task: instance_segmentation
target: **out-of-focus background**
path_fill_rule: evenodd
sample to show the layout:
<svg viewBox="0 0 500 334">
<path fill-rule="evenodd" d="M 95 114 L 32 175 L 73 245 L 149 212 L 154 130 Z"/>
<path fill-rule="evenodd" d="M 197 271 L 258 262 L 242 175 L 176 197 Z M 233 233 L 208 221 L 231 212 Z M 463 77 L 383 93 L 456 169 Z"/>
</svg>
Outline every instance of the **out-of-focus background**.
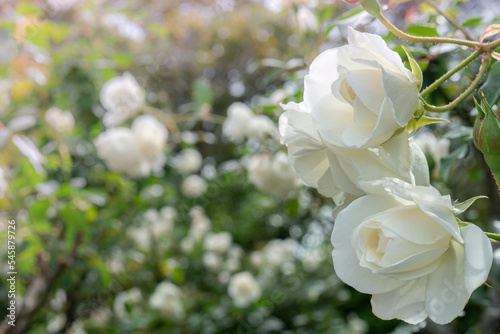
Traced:
<svg viewBox="0 0 500 334">
<path fill-rule="evenodd" d="M 489 287 L 483 286 L 474 293 L 462 316 L 448 326 L 438 326 L 429 321 L 413 326 L 397 320 L 383 321 L 373 316 L 369 297 L 343 284 L 335 275 L 331 259 L 332 202 L 296 179 L 278 135 L 278 118 L 283 111 L 279 103 L 302 100 L 303 82 L 309 63 L 324 49 L 345 45 L 348 27 L 381 35 L 404 59 L 403 42 L 420 63 L 426 86 L 464 58 L 470 51 L 447 45 L 416 45 L 398 40 L 361 8 L 338 0 L 147 0 L 7 0 L 0 3 L 0 258 L 2 283 L 9 269 L 8 261 L 16 261 L 16 327 L 4 323 L 0 330 L 9 333 L 449 333 L 497 333 L 500 320 L 500 255 L 497 248 Z M 481 194 L 491 198 L 476 202 L 463 218 L 491 231 L 500 232 L 500 204 L 495 184 L 471 138 L 475 110 L 471 98 L 444 116 L 453 122 L 431 126 L 413 136 L 428 158 L 433 186 L 461 201 Z M 397 26 L 414 34 L 464 37 L 444 16 L 451 15 L 477 39 L 489 24 L 500 23 L 498 0 L 437 1 L 438 10 L 425 1 L 383 4 L 384 14 Z M 456 74 L 430 98 L 435 105 L 449 102 L 468 86 L 477 71 L 478 63 Z M 495 80 L 486 77 L 483 90 L 496 110 L 500 91 Z M 7 222 L 15 221 L 15 259 L 7 254 Z M 0 315 L 6 319 L 9 285 L 0 284 Z M 498 65 L 489 76 L 500 75 Z"/>
</svg>

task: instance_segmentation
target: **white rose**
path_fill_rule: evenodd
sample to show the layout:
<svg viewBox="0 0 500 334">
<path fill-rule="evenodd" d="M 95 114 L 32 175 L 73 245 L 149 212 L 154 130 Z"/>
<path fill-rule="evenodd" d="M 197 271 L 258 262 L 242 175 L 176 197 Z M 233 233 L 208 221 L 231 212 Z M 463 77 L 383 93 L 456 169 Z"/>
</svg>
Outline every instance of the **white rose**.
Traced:
<svg viewBox="0 0 500 334">
<path fill-rule="evenodd" d="M 232 276 L 229 282 L 228 289 L 228 295 L 232 298 L 235 305 L 239 307 L 246 307 L 248 306 L 261 297 L 262 291 L 260 286 L 251 273 L 247 272 L 241 272 Z"/>
<path fill-rule="evenodd" d="M 423 321 L 427 317 L 440 324 L 449 323 L 460 314 L 473 291 L 486 280 L 492 263 L 492 248 L 488 239 L 479 227 L 471 224 L 460 228 L 454 216 L 454 209 L 449 196 L 441 196 L 435 188 L 411 185 L 396 179 L 387 179 L 383 181 L 385 193 L 367 195 L 356 200 L 338 214 L 332 235 L 334 268 L 339 278 L 361 292 L 373 294 L 371 302 L 374 314 L 383 319 L 397 318 L 413 324 Z"/>
<path fill-rule="evenodd" d="M 133 177 L 145 175 L 149 172 L 149 167 L 142 155 L 136 141 L 133 131 L 127 128 L 111 128 L 100 134 L 94 141 L 98 156 L 104 160 L 109 169 L 117 172 L 121 172 Z"/>
<path fill-rule="evenodd" d="M 247 133 L 247 129 L 248 123 L 254 115 L 251 109 L 246 105 L 240 102 L 235 102 L 229 106 L 227 113 L 227 117 L 223 124 L 222 130 L 222 134 L 231 141 L 234 142 L 240 141 L 246 137 Z"/>
<path fill-rule="evenodd" d="M 137 145 L 142 156 L 149 164 L 150 169 L 156 171 L 160 170 L 164 165 L 166 161 L 164 150 L 166 142 L 168 138 L 168 132 L 165 126 L 161 123 L 152 115 L 141 115 L 136 118 L 132 124 L 131 128 L 134 133 Z"/>
<path fill-rule="evenodd" d="M 55 130 L 60 133 L 71 133 L 73 129 L 75 124 L 75 120 L 71 112 L 67 111 L 63 111 L 58 108 L 52 107 L 46 111 L 45 116 L 45 120 L 49 126 Z"/>
<path fill-rule="evenodd" d="M 407 182 L 425 186 L 429 184 L 428 167 L 424 155 L 418 146 L 408 142 L 408 134 L 404 131 L 382 145 L 366 149 L 357 149 L 334 146 L 325 142 L 316 129 L 312 116 L 305 102 L 299 103 L 291 102 L 282 106 L 285 111 L 280 117 L 279 126 L 282 143 L 287 146 L 290 161 L 293 166 L 298 177 L 308 186 L 317 188 L 319 192 L 325 196 L 332 197 L 337 205 L 341 205 L 365 194 L 367 185 L 373 181 L 388 177 L 393 177 L 401 179 Z"/>
<path fill-rule="evenodd" d="M 380 36 L 360 32 L 350 29 L 348 38 L 349 44 L 341 47 L 327 50 L 321 53 L 311 64 L 309 74 L 305 77 L 304 100 L 311 112 L 315 127 L 325 142 L 340 147 L 361 148 L 374 147 L 387 141 L 398 128 L 405 127 L 416 111 L 420 108 L 419 93 L 420 82 L 404 65 L 397 53 L 389 49 Z"/>
<path fill-rule="evenodd" d="M 119 124 L 137 114 L 145 101 L 145 92 L 139 85 L 134 77 L 129 73 L 127 72 L 122 75 L 111 79 L 104 83 L 101 89 L 100 96 L 101 103 L 107 111 L 104 115 L 103 121 L 106 127 L 111 127 Z"/>
</svg>

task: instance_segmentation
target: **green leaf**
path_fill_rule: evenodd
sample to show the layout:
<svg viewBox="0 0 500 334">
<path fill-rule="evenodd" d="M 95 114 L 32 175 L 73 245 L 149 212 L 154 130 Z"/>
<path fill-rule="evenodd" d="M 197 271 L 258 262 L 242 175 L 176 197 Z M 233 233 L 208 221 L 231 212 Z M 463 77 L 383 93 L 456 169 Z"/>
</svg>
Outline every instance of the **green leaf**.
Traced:
<svg viewBox="0 0 500 334">
<path fill-rule="evenodd" d="M 418 119 L 414 119 L 409 123 L 407 127 L 408 131 L 412 131 L 426 125 L 438 123 L 443 122 L 450 122 L 449 120 L 440 118 L 435 118 L 424 116 L 423 116 Z"/>
<path fill-rule="evenodd" d="M 49 207 L 50 207 L 51 203 L 52 202 L 47 199 L 43 200 L 37 200 L 30 206 L 29 211 L 30 216 L 33 221 L 45 220 L 46 216 L 46 212 Z"/>
<path fill-rule="evenodd" d="M 76 237 L 77 233 L 81 231 L 85 231 L 86 223 L 86 218 L 84 212 L 81 211 L 69 205 L 68 205 L 59 210 L 59 214 L 65 223 L 65 239 L 69 245 L 73 245 Z"/>
<path fill-rule="evenodd" d="M 459 214 L 465 212 L 476 200 L 484 198 L 487 199 L 489 198 L 486 196 L 481 196 L 483 195 L 479 196 L 476 196 L 465 201 L 457 204 L 454 204 L 454 210 L 456 214 Z"/>
<path fill-rule="evenodd" d="M 337 20 L 339 21 L 344 20 L 354 16 L 364 11 L 365 10 L 361 8 L 357 8 L 353 10 L 342 16 Z"/>
<path fill-rule="evenodd" d="M 417 36 L 430 37 L 439 37 L 439 35 L 436 30 L 436 28 L 418 25 L 414 25 L 412 26 L 411 26 L 406 29 L 407 33 Z"/>
<path fill-rule="evenodd" d="M 462 23 L 463 28 L 464 27 L 470 26 L 472 27 L 476 27 L 480 25 L 482 21 L 482 19 L 480 18 L 471 18 Z"/>
<path fill-rule="evenodd" d="M 43 11 L 32 4 L 31 5 L 29 1 L 22 1 L 17 5 L 15 10 L 18 14 L 23 15 L 28 15 L 41 16 L 43 13 Z"/>
<path fill-rule="evenodd" d="M 484 83 L 480 88 L 480 89 L 488 101 L 493 105 L 497 103 L 500 97 L 500 62 L 498 61 L 491 66 L 487 79 Z"/>
<path fill-rule="evenodd" d="M 200 77 L 194 82 L 193 89 L 193 100 L 198 107 L 204 104 L 212 105 L 215 95 L 212 88 L 211 82 L 207 78 Z"/>
<path fill-rule="evenodd" d="M 421 88 L 423 80 L 423 76 L 422 71 L 418 63 L 414 58 L 412 54 L 403 46 L 402 47 L 405 52 L 410 64 L 412 72 L 419 81 L 418 87 Z"/>
</svg>

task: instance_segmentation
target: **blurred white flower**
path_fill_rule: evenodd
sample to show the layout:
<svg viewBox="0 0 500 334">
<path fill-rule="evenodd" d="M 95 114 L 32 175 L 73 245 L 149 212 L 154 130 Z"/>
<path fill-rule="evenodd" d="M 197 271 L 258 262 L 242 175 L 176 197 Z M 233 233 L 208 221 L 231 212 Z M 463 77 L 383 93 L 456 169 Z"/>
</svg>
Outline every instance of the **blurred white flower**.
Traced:
<svg viewBox="0 0 500 334">
<path fill-rule="evenodd" d="M 133 177 L 137 177 L 145 175 L 149 172 L 149 166 L 141 154 L 134 135 L 133 131 L 127 128 L 111 128 L 100 134 L 94 141 L 98 156 L 105 161 L 106 164 L 111 171 L 121 172 Z"/>
<path fill-rule="evenodd" d="M 198 172 L 201 168 L 203 160 L 203 157 L 198 150 L 190 148 L 182 150 L 173 160 L 173 166 L 182 174 L 190 174 Z"/>
<path fill-rule="evenodd" d="M 33 115 L 22 115 L 14 118 L 9 122 L 7 127 L 11 130 L 11 131 L 16 132 L 22 131 L 34 126 L 36 124 L 37 120 L 35 116 Z"/>
<path fill-rule="evenodd" d="M 38 174 L 43 175 L 46 173 L 42 165 L 46 160 L 46 159 L 40 152 L 34 143 L 27 137 L 23 135 L 19 136 L 19 135 L 12 136 L 12 141 L 18 148 L 21 153 L 26 156 Z"/>
<path fill-rule="evenodd" d="M 189 210 L 189 215 L 191 219 L 191 224 L 189 234 L 192 237 L 196 240 L 200 240 L 211 228 L 211 223 L 210 219 L 206 215 L 204 209 L 200 206 L 195 206 Z"/>
<path fill-rule="evenodd" d="M 139 288 L 135 287 L 134 288 L 118 293 L 115 297 L 113 304 L 113 309 L 116 316 L 121 319 L 125 319 L 125 320 L 129 318 L 129 313 L 126 308 L 126 304 L 130 306 L 136 305 L 142 301 L 143 297 L 141 292 Z"/>
<path fill-rule="evenodd" d="M 248 306 L 260 298 L 262 293 L 262 290 L 259 284 L 252 275 L 251 273 L 245 271 L 233 275 L 229 281 L 228 290 L 228 295 L 232 298 L 235 305 L 239 307 L 246 307 Z"/>
<path fill-rule="evenodd" d="M 281 268 L 284 264 L 292 262 L 295 260 L 295 253 L 299 245 L 299 244 L 296 240 L 289 238 L 285 239 L 274 239 L 269 241 L 263 249 L 263 252 L 266 265 L 267 264 L 274 268 Z"/>
<path fill-rule="evenodd" d="M 313 31 L 314 32 L 318 31 L 319 25 L 318 26 L 318 21 L 312 10 L 305 6 L 299 6 L 299 7 L 296 14 L 296 18 L 298 27 L 301 32 Z"/>
<path fill-rule="evenodd" d="M 235 102 L 229 106 L 227 113 L 227 117 L 223 124 L 222 130 L 222 134 L 231 141 L 234 142 L 240 141 L 246 137 L 248 124 L 250 120 L 254 115 L 251 109 L 246 105 L 240 102 Z"/>
<path fill-rule="evenodd" d="M 194 175 L 187 176 L 183 181 L 181 185 L 181 191 L 184 196 L 192 198 L 196 198 L 203 195 L 207 189 L 207 184 L 205 180 L 200 176 L 196 174 L 192 174 Z"/>
<path fill-rule="evenodd" d="M 151 235 L 149 231 L 145 228 L 143 227 L 129 227 L 126 231 L 127 235 L 132 239 L 139 249 L 147 251 L 151 249 Z"/>
<path fill-rule="evenodd" d="M 132 125 L 132 129 L 124 128 L 111 128 L 100 134 L 94 141 L 97 151 L 99 157 L 105 161 L 107 166 L 112 170 L 117 172 L 121 172 L 133 177 L 144 176 L 161 169 L 165 162 L 165 156 L 163 151 L 168 137 L 168 133 L 164 125 L 151 115 L 141 115 L 135 119 Z"/>
<path fill-rule="evenodd" d="M 260 190 L 266 192 L 276 195 L 284 196 L 288 196 L 300 187 L 301 183 L 296 177 L 294 170 L 290 164 L 286 153 L 279 151 L 273 156 L 266 154 L 259 154 L 252 157 L 248 163 L 247 166 L 249 180 Z"/>
<path fill-rule="evenodd" d="M 268 117 L 264 115 L 256 115 L 251 118 L 246 126 L 246 134 L 248 138 L 264 139 L 266 136 L 275 134 L 277 130 L 275 125 L 273 121 Z"/>
<path fill-rule="evenodd" d="M 4 169 L 0 167 L 0 199 L 4 198 L 5 195 L 9 185 L 6 179 L 6 173 Z"/>
<path fill-rule="evenodd" d="M 157 171 L 161 169 L 165 163 L 166 159 L 165 158 L 164 150 L 168 137 L 168 132 L 164 124 L 160 123 L 153 115 L 141 115 L 136 118 L 132 124 L 131 128 L 134 134 L 140 153 L 148 162 L 151 170 Z"/>
<path fill-rule="evenodd" d="M 142 42 L 146 37 L 146 33 L 144 29 L 139 25 L 128 18 L 128 17 L 121 13 L 110 13 L 103 16 L 103 23 L 107 26 L 112 28 L 116 27 L 119 34 L 123 37 L 127 38 L 136 42 Z"/>
<path fill-rule="evenodd" d="M 75 123 L 75 119 L 70 111 L 62 111 L 60 108 L 52 107 L 46 111 L 45 116 L 45 120 L 49 126 L 59 133 L 71 133 L 74 127 Z"/>
<path fill-rule="evenodd" d="M 48 333 L 57 333 L 61 331 L 66 323 L 67 319 L 65 314 L 63 313 L 59 313 L 48 321 L 47 328 Z"/>
<path fill-rule="evenodd" d="M 432 176 L 439 179 L 439 171 L 441 163 L 441 159 L 449 155 L 449 151 L 450 143 L 449 139 L 445 138 L 438 138 L 430 131 L 426 131 L 422 129 L 412 138 L 414 143 L 416 143 L 422 150 L 424 154 L 429 155 L 432 159 L 434 163 L 434 167 L 432 171 Z"/>
<path fill-rule="evenodd" d="M 154 292 L 151 296 L 149 300 L 149 304 L 151 308 L 158 310 L 164 315 L 170 318 L 177 319 L 181 319 L 185 317 L 185 312 L 182 301 L 182 292 L 179 287 L 168 281 L 165 281 L 158 284 Z"/>
<path fill-rule="evenodd" d="M 227 251 L 231 247 L 233 239 L 231 234 L 227 231 L 223 231 L 218 233 L 209 233 L 205 236 L 204 243 L 204 247 L 207 251 L 211 251 L 219 253 L 223 253 Z"/>
<path fill-rule="evenodd" d="M 217 269 L 221 267 L 222 260 L 220 255 L 214 252 L 208 251 L 203 254 L 202 261 L 204 265 L 208 268 L 213 269 Z"/>
<path fill-rule="evenodd" d="M 106 127 L 110 127 L 115 126 L 132 117 L 138 113 L 145 100 L 145 92 L 139 85 L 134 77 L 130 73 L 126 72 L 121 76 L 116 77 L 109 80 L 103 84 L 100 94 L 101 103 L 107 111 L 104 115 L 103 121 Z"/>
</svg>

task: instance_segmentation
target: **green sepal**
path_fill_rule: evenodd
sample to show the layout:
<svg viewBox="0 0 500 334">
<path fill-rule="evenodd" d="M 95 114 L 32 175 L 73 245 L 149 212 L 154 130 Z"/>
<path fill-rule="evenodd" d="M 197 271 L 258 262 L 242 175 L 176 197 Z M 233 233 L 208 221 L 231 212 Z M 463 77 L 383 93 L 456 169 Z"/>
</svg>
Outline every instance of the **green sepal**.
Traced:
<svg viewBox="0 0 500 334">
<path fill-rule="evenodd" d="M 441 122 L 451 122 L 448 120 L 440 118 L 436 118 L 424 116 L 419 117 L 415 119 L 415 118 L 410 121 L 407 126 L 407 128 L 409 132 L 417 129 L 421 127 L 426 125 L 433 124 Z"/>
<path fill-rule="evenodd" d="M 423 80 L 423 76 L 422 71 L 420 67 L 417 62 L 409 51 L 403 46 L 402 47 L 406 54 L 410 64 L 412 71 L 413 75 L 417 78 L 418 82 L 418 85 L 419 91 L 422 86 Z"/>
<path fill-rule="evenodd" d="M 489 197 L 481 195 L 480 196 L 476 196 L 465 201 L 460 203 L 454 204 L 454 211 L 457 215 L 458 214 L 465 212 L 476 200 L 485 198 L 486 200 Z"/>
</svg>

